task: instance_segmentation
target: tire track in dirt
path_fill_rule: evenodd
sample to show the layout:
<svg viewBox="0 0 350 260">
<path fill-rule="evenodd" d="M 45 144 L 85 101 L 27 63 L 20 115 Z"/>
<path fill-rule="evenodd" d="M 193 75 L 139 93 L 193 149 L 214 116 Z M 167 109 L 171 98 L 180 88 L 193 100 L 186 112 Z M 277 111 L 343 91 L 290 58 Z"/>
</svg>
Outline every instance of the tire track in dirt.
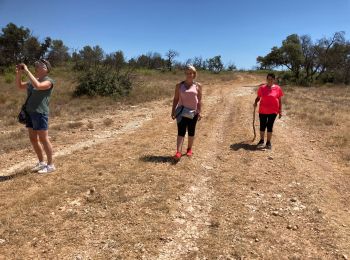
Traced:
<svg viewBox="0 0 350 260">
<path fill-rule="evenodd" d="M 254 99 L 253 95 L 240 95 L 231 102 L 236 105 L 231 116 L 233 120 L 225 125 L 225 134 L 224 146 L 230 146 L 233 151 L 222 154 L 223 168 L 213 176 L 213 186 L 218 192 L 214 193 L 215 201 L 212 206 L 211 218 L 216 220 L 217 224 L 205 238 L 198 242 L 201 253 L 199 259 L 240 259 L 244 258 L 285 259 L 317 258 L 328 259 L 342 259 L 349 254 L 349 202 L 345 199 L 348 195 L 349 179 L 333 168 L 322 151 L 312 148 L 302 130 L 292 126 L 293 121 L 285 118 L 276 122 L 272 151 L 258 151 L 250 141 L 252 136 L 250 116 Z M 238 90 L 245 88 L 241 86 Z"/>
<path fill-rule="evenodd" d="M 100 133 L 95 135 L 91 138 L 89 140 L 81 141 L 67 147 L 57 149 L 54 153 L 54 158 L 56 158 L 69 155 L 79 150 L 85 149 L 102 143 L 107 142 L 112 138 L 114 138 L 120 134 L 129 133 L 140 127 L 147 121 L 152 120 L 152 114 L 150 110 L 145 111 L 148 115 L 145 117 L 137 117 L 132 119 L 132 121 L 128 122 L 123 126 L 119 129 L 115 130 L 100 131 Z M 28 159 L 11 166 L 0 171 L 0 177 L 3 177 L 12 175 L 19 171 L 27 170 L 29 166 L 34 165 L 37 161 L 37 159 Z"/>
<path fill-rule="evenodd" d="M 252 88 L 245 88 L 233 91 L 233 84 L 217 86 L 219 94 L 214 92 L 206 101 L 206 111 L 210 111 L 205 123 L 202 127 L 206 129 L 204 136 L 209 136 L 200 140 L 200 149 L 204 155 L 196 158 L 197 164 L 201 165 L 202 170 L 197 172 L 196 171 L 197 179 L 186 195 L 180 199 L 182 203 L 179 203 L 177 215 L 185 217 L 175 219 L 179 226 L 175 233 L 171 235 L 172 240 L 160 249 L 160 253 L 157 259 L 163 260 L 174 259 L 193 259 L 197 257 L 201 254 L 200 250 L 197 244 L 197 240 L 205 236 L 216 223 L 213 223 L 210 217 L 214 192 L 212 185 L 212 173 L 219 169 L 220 160 L 218 160 L 222 151 L 222 145 L 224 137 L 225 123 L 230 120 L 230 114 L 232 109 L 231 103 L 234 98 L 244 96 L 252 92 Z"/>
<path fill-rule="evenodd" d="M 169 120 L 170 105 L 163 104 L 158 111 L 137 127 L 130 122 L 132 130 L 110 136 L 103 135 L 97 148 L 87 149 L 80 147 L 69 156 L 61 155 L 59 174 L 44 178 L 38 178 L 33 175 L 3 183 L 4 200 L 0 204 L 7 216 L 0 219 L 0 237 L 5 239 L 4 255 L 15 258 L 24 253 L 30 258 L 89 259 L 261 259 L 300 259 L 309 258 L 340 259 L 349 252 L 348 182 L 345 176 L 341 177 L 341 169 L 337 170 L 317 148 L 310 152 L 302 137 L 302 130 L 294 128 L 291 120 L 277 121 L 272 151 L 256 151 L 253 145 L 245 140 L 251 140 L 251 119 L 252 103 L 254 99 L 252 85 L 258 83 L 256 77 L 240 78 L 230 84 L 223 83 L 213 84 L 205 90 L 205 118 L 199 123 L 193 158 L 185 158 L 176 165 L 171 164 L 169 158 L 176 139 L 175 123 Z M 21 191 L 19 185 L 29 188 L 21 192 L 21 198 L 14 198 Z"/>
</svg>

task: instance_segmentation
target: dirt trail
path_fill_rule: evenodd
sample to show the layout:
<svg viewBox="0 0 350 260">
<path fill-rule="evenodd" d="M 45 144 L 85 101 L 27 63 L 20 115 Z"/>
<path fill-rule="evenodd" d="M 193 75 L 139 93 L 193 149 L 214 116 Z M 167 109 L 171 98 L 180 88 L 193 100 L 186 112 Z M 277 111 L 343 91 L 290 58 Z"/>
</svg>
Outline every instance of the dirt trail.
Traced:
<svg viewBox="0 0 350 260">
<path fill-rule="evenodd" d="M 308 141 L 307 133 L 295 127 L 288 117 L 276 121 L 272 151 L 258 151 L 249 141 L 252 137 L 251 122 L 252 104 L 255 94 L 254 86 L 262 81 L 259 77 L 249 76 L 238 76 L 234 82 L 204 82 L 205 90 L 204 96 L 205 112 L 203 120 L 199 122 L 193 158 L 183 158 L 176 165 L 172 159 L 176 137 L 176 125 L 170 118 L 170 104 L 163 102 L 149 104 L 141 111 L 136 109 L 123 119 L 124 124 L 118 129 L 107 132 L 90 140 L 83 140 L 62 148 L 57 161 L 58 171 L 53 175 L 39 176 L 25 171 L 10 178 L 3 178 L 0 187 L 2 199 L 0 203 L 0 259 L 238 259 L 347 259 L 350 255 L 349 175 L 346 169 L 332 162 L 322 150 Z M 14 170 L 9 162 L 2 172 L 7 175 L 12 175 Z M 158 110 L 151 113 L 155 104 Z"/>
</svg>

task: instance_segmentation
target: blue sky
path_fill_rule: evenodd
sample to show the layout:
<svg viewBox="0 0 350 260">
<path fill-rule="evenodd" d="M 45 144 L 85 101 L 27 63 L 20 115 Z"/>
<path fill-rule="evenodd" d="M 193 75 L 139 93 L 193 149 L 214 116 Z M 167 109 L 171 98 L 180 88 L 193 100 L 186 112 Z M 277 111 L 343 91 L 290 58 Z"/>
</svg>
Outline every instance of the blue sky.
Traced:
<svg viewBox="0 0 350 260">
<path fill-rule="evenodd" d="M 303 34 L 308 34 L 314 39 L 332 35 L 335 31 L 346 31 L 346 39 L 350 39 L 350 0 L 296 0 L 292 1 L 274 0 L 239 0 L 235 1 L 223 0 L 210 1 L 184 0 L 173 1 L 161 0 L 98 1 L 66 0 L 24 1 L 0 0 L 0 27 L 2 28 L 10 22 L 29 28 L 41 40 L 48 36 L 54 39 L 61 39 L 71 49 L 79 49 L 86 45 L 100 45 L 106 53 L 122 50 L 128 59 L 150 51 L 163 54 L 171 48 L 181 53 L 177 59 L 181 61 L 197 56 L 205 58 L 221 55 L 225 63 L 233 62 L 240 68 L 250 68 L 256 65 L 256 56 L 267 54 L 272 47 L 281 44 L 282 40 L 292 33 Z"/>
</svg>

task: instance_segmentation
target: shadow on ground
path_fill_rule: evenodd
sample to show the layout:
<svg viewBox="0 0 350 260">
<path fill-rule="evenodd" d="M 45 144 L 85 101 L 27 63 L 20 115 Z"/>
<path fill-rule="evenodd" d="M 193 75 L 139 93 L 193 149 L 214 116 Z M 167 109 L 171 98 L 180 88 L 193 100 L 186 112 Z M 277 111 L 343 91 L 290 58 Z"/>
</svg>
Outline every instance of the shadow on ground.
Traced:
<svg viewBox="0 0 350 260">
<path fill-rule="evenodd" d="M 241 149 L 243 149 L 249 151 L 257 151 L 262 150 L 264 149 L 259 149 L 256 144 L 252 144 L 251 142 L 247 141 L 241 141 L 243 142 L 236 143 L 231 145 L 230 147 L 232 150 L 237 151 Z"/>
<path fill-rule="evenodd" d="M 3 182 L 11 180 L 16 178 L 19 177 L 27 175 L 27 174 L 31 172 L 27 169 L 19 171 L 18 171 L 10 175 L 2 176 L 0 176 L 0 182 Z"/>
<path fill-rule="evenodd" d="M 140 160 L 144 162 L 158 163 L 162 163 L 177 164 L 178 162 L 178 160 L 176 160 L 171 156 L 161 156 L 151 155 L 141 156 Z"/>
</svg>

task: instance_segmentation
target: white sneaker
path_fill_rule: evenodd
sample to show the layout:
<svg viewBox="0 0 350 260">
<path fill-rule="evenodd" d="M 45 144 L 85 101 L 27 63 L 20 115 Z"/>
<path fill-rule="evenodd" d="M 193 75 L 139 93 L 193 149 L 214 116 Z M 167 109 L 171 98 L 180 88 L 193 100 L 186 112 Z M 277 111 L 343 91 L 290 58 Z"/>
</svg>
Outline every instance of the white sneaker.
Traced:
<svg viewBox="0 0 350 260">
<path fill-rule="evenodd" d="M 39 174 L 44 174 L 54 172 L 56 169 L 54 165 L 46 165 L 43 169 L 38 171 Z"/>
<path fill-rule="evenodd" d="M 39 162 L 30 170 L 33 172 L 37 172 L 45 168 L 47 165 L 45 162 Z"/>
</svg>

